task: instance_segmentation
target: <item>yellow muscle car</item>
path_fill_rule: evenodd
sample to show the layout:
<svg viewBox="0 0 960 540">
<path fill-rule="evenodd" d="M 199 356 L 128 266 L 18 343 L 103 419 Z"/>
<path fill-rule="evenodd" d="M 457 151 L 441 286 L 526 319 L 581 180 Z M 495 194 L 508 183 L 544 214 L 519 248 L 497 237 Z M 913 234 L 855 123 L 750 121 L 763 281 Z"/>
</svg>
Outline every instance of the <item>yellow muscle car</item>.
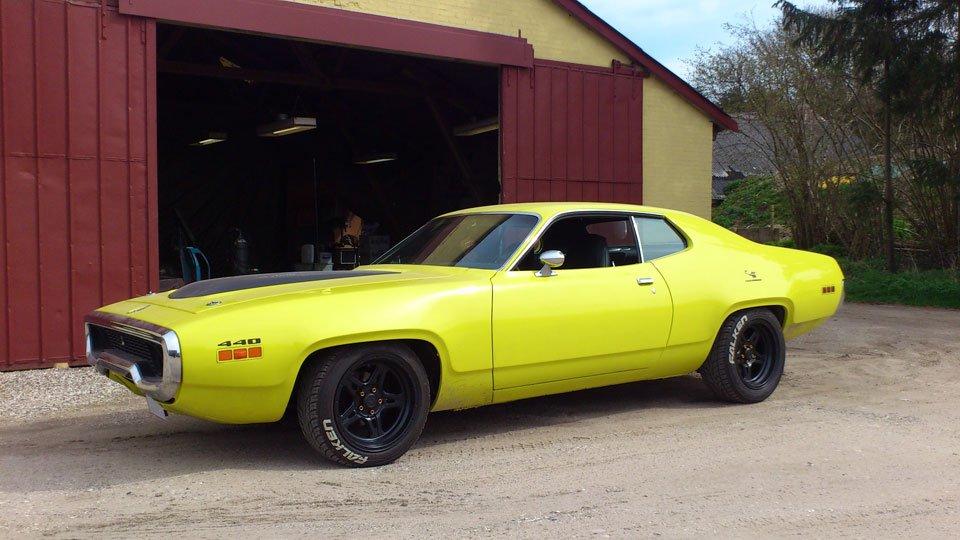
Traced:
<svg viewBox="0 0 960 540">
<path fill-rule="evenodd" d="M 786 339 L 805 333 L 832 316 L 843 298 L 843 276 L 836 262 L 828 256 L 757 244 L 698 217 L 676 211 L 639 206 L 593 203 L 533 203 L 483 207 L 453 212 L 430 221 L 370 265 L 347 271 L 249 275 L 194 282 L 170 292 L 143 296 L 100 308 L 86 317 L 87 360 L 101 372 L 144 397 L 154 414 L 179 413 L 225 423 L 274 422 L 288 411 L 296 415 L 306 439 L 322 456 L 344 465 L 369 466 L 393 462 L 415 443 L 430 411 L 465 408 L 587 388 L 698 372 L 719 399 L 743 403 L 763 401 L 775 390 L 784 368 Z"/>
</svg>

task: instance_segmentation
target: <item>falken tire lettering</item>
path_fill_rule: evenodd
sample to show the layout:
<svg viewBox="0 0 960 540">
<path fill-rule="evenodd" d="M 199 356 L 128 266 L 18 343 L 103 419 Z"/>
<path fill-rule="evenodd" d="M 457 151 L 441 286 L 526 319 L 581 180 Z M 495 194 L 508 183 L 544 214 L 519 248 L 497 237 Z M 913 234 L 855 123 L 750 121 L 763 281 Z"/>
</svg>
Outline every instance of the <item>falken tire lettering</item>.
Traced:
<svg viewBox="0 0 960 540">
<path fill-rule="evenodd" d="M 331 419 L 323 419 L 323 425 L 326 436 L 336 451 L 338 451 L 342 454 L 344 458 L 359 464 L 365 463 L 368 459 L 368 457 L 355 453 L 344 446 L 341 442 L 333 427 Z"/>
<path fill-rule="evenodd" d="M 732 333 L 728 351 L 728 359 L 730 364 L 735 364 L 737 340 L 741 331 L 748 319 L 748 315 L 743 315 L 736 324 Z"/>
</svg>

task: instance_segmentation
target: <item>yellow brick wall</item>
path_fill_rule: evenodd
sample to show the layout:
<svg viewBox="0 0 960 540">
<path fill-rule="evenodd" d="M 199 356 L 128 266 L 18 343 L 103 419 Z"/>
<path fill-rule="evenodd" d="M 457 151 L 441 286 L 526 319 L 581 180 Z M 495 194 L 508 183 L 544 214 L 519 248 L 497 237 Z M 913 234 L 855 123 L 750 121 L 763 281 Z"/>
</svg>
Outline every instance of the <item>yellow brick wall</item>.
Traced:
<svg viewBox="0 0 960 540">
<path fill-rule="evenodd" d="M 643 109 L 643 204 L 680 210 L 710 219 L 711 210 L 712 123 L 705 114 L 693 106 L 664 83 L 654 77 L 650 77 L 644 80 Z"/>
<path fill-rule="evenodd" d="M 518 31 L 533 45 L 536 58 L 610 67 L 613 58 L 627 63 L 627 57 L 603 38 L 550 0 L 293 0 L 298 2 L 371 14 L 513 36 L 518 36 Z"/>
</svg>

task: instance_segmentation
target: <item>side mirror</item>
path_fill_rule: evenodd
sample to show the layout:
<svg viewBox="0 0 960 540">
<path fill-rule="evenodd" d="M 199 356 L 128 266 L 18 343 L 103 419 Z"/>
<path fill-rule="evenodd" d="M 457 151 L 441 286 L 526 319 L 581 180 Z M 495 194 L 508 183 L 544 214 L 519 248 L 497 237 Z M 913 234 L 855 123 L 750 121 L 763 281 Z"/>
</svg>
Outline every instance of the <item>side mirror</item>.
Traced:
<svg viewBox="0 0 960 540">
<path fill-rule="evenodd" d="M 541 254 L 539 258 L 543 266 L 535 275 L 539 277 L 549 277 L 557 274 L 552 269 L 562 266 L 565 260 L 565 256 L 563 252 L 558 250 L 547 250 Z"/>
</svg>

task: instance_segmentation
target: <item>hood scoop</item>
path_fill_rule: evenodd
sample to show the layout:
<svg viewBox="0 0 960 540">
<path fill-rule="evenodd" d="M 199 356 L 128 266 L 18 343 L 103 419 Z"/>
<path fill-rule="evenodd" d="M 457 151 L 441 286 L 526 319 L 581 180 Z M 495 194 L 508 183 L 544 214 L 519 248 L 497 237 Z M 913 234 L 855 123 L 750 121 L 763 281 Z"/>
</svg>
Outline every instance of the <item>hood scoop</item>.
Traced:
<svg viewBox="0 0 960 540">
<path fill-rule="evenodd" d="M 375 275 L 392 274 L 396 272 L 378 271 L 345 270 L 347 271 L 318 271 L 254 274 L 212 279 L 194 282 L 177 289 L 170 294 L 168 298 L 175 299 L 193 298 L 228 292 L 278 285 L 335 279 L 361 277 Z"/>
</svg>

